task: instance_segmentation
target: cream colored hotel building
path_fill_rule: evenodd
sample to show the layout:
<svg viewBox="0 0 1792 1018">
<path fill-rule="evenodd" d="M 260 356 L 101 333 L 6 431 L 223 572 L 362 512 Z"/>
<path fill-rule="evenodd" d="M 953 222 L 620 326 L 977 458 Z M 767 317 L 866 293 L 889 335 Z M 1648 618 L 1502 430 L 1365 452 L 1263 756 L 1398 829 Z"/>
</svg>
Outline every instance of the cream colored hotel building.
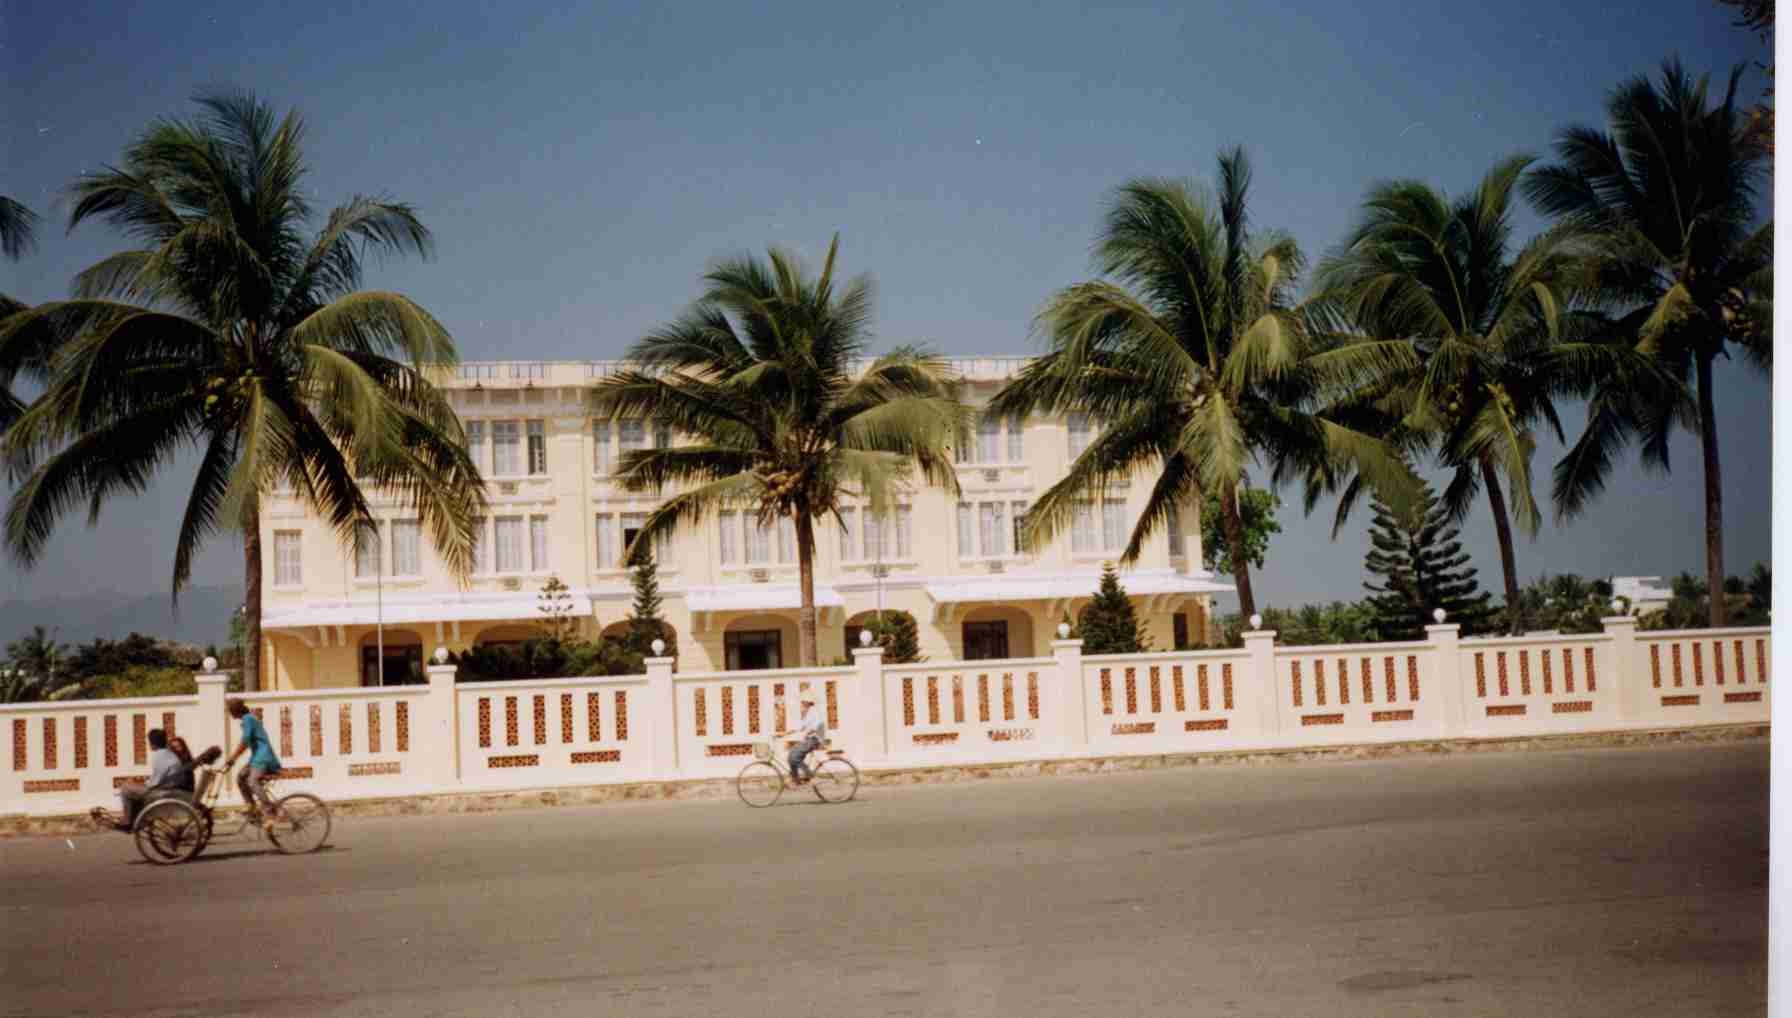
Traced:
<svg viewBox="0 0 1792 1018">
<path fill-rule="evenodd" d="M 585 402 L 591 384 L 619 366 L 616 362 L 490 362 L 462 364 L 442 383 L 466 425 L 470 446 L 487 477 L 491 516 L 483 521 L 475 574 L 464 589 L 449 576 L 415 519 L 396 503 L 373 498 L 381 537 L 345 546 L 332 529 L 288 495 L 275 493 L 262 514 L 264 560 L 264 685 L 272 689 L 350 686 L 400 680 L 434 648 L 521 641 L 539 631 L 541 585 L 556 575 L 570 590 L 584 636 L 597 636 L 626 619 L 633 595 L 621 550 L 657 498 L 623 491 L 612 475 L 624 451 L 677 438 L 641 420 L 594 421 Z M 932 660 L 1048 656 L 1057 623 L 1087 604 L 1104 562 L 1116 559 L 1140 510 L 1148 485 L 1138 481 L 1115 490 L 1050 545 L 1024 554 L 1016 551 L 1015 521 L 1093 435 L 1080 418 L 981 424 L 959 459 L 960 496 L 918 484 L 886 520 L 849 508 L 844 530 L 830 519 L 818 523 L 815 591 L 821 664 L 845 657 L 860 624 L 879 607 L 906 610 L 917 619 L 922 653 Z M 675 628 L 681 672 L 797 665 L 798 584 L 792 528 L 759 529 L 750 513 L 724 512 L 681 532 L 657 553 L 666 620 Z M 1188 505 L 1170 534 L 1158 534 L 1122 578 L 1159 650 L 1201 644 L 1210 636 L 1213 593 L 1232 589 L 1202 569 L 1198 511 Z M 1024 357 L 953 358 L 972 404 L 986 400 L 1027 361 Z M 387 667 L 377 665 L 382 634 Z"/>
</svg>

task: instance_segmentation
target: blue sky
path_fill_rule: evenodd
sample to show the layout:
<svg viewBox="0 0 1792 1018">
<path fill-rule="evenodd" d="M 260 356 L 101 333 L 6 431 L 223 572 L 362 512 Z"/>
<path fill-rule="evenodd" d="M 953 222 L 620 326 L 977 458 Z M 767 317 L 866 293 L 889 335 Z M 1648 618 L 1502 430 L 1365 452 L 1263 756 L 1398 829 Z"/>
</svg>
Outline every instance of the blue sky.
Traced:
<svg viewBox="0 0 1792 1018">
<path fill-rule="evenodd" d="M 434 260 L 376 265 L 368 283 L 412 294 L 449 325 L 467 358 L 610 358 L 694 297 L 700 272 L 714 257 L 780 244 L 816 257 L 838 230 L 846 268 L 877 278 L 880 343 L 920 341 L 952 354 L 1030 351 L 1029 320 L 1051 289 L 1088 277 L 1090 244 L 1105 191 L 1135 174 L 1210 176 L 1218 149 L 1243 142 L 1256 162 L 1255 223 L 1292 232 L 1314 259 L 1339 240 L 1369 182 L 1412 176 L 1454 191 L 1470 188 L 1494 160 L 1520 150 L 1546 155 L 1555 129 L 1599 121 L 1606 90 L 1677 52 L 1692 68 L 1717 72 L 1768 52 L 1713 3 L 1511 2 L 1485 8 L 1452 4 L 1185 4 L 1088 9 L 1072 4 L 500 5 L 453 0 L 425 5 L 242 2 L 157 5 L 11 0 L 0 28 L 0 188 L 53 221 L 33 257 L 0 267 L 0 290 L 31 301 L 62 296 L 73 273 L 120 244 L 98 224 L 64 235 L 59 195 L 74 174 L 117 159 L 127 139 L 157 115 L 187 115 L 194 90 L 220 84 L 246 87 L 309 119 L 310 190 L 324 207 L 358 192 L 386 193 L 416 204 L 438 240 Z M 1645 475 L 1629 463 L 1588 518 L 1519 546 L 1520 572 L 1668 573 L 1702 564 L 1702 513 L 1696 442 L 1677 443 L 1673 476 Z M 74 519 L 33 574 L 0 564 L 0 596 L 164 589 L 188 467 L 179 462 L 148 496 L 113 506 L 95 531 Z M 1768 381 L 1729 364 L 1719 369 L 1730 569 L 1769 557 Z M 1358 597 L 1365 540 L 1360 525 L 1331 541 L 1326 509 L 1308 521 L 1291 505 L 1258 584 L 1260 602 Z M 1464 527 L 1487 587 L 1500 585 L 1491 525 L 1483 512 Z M 198 583 L 234 582 L 241 554 L 222 538 L 200 560 Z M 1546 440 L 1536 461 L 1543 476 L 1561 451 Z"/>
</svg>

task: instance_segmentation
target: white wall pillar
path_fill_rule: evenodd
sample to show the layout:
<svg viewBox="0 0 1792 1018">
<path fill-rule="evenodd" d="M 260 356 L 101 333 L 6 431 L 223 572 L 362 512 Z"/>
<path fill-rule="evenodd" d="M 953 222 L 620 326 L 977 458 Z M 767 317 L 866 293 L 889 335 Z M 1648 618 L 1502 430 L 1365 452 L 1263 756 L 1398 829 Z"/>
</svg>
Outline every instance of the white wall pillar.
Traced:
<svg viewBox="0 0 1792 1018">
<path fill-rule="evenodd" d="M 673 673 L 674 657 L 648 657 L 644 662 L 647 677 L 646 702 L 648 721 L 647 727 L 652 765 L 651 777 L 660 780 L 676 778 L 679 768 L 678 736 L 676 720 L 676 706 Z"/>
<path fill-rule="evenodd" d="M 851 737 L 853 744 L 846 747 L 850 754 L 866 762 L 880 762 L 888 758 L 887 731 L 885 716 L 885 695 L 883 677 L 883 646 L 873 646 L 853 648 L 852 654 L 857 671 L 857 687 L 852 700 L 855 716 Z"/>
<path fill-rule="evenodd" d="M 1609 672 L 1618 686 L 1618 709 L 1619 719 L 1626 722 L 1643 720 L 1645 683 L 1638 663 L 1636 642 L 1637 620 L 1634 616 L 1614 616 L 1601 619 L 1604 632 L 1611 637 L 1610 645 Z"/>
<path fill-rule="evenodd" d="M 457 665 L 443 662 L 445 648 L 438 648 L 438 662 L 426 666 L 428 686 L 428 729 L 421 743 L 426 753 L 425 778 L 439 788 L 448 789 L 458 785 L 460 772 L 457 682 Z"/>
<path fill-rule="evenodd" d="M 1053 711 L 1058 714 L 1059 732 L 1065 746 L 1070 752 L 1080 752 L 1088 745 L 1087 704 L 1082 657 L 1083 640 L 1078 639 L 1058 639 L 1051 642 L 1058 675 L 1047 705 L 1048 718 Z"/>
<path fill-rule="evenodd" d="M 1286 724 L 1281 716 L 1281 700 L 1275 665 L 1274 646 L 1276 631 L 1259 629 L 1243 632 L 1243 640 L 1248 659 L 1246 682 L 1256 690 L 1255 702 L 1257 714 L 1256 731 L 1267 737 L 1277 737 L 1284 731 Z"/>
<path fill-rule="evenodd" d="M 1440 723 L 1445 734 L 1459 734 L 1466 731 L 1468 724 L 1460 667 L 1459 624 L 1445 623 L 1426 626 L 1427 637 L 1433 648 L 1433 675 L 1438 688 L 1436 692 L 1442 703 Z"/>
<path fill-rule="evenodd" d="M 198 725 L 188 742 L 190 749 L 197 755 L 213 745 L 228 752 L 229 723 L 225 710 L 228 675 L 212 672 L 202 672 L 196 676 L 198 695 Z"/>
</svg>

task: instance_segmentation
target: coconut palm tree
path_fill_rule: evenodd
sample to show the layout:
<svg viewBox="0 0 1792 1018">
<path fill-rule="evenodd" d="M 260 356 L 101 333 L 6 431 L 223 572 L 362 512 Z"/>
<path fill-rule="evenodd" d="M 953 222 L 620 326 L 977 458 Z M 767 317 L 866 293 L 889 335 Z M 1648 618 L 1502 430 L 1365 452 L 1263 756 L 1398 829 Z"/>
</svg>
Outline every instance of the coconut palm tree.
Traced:
<svg viewBox="0 0 1792 1018">
<path fill-rule="evenodd" d="M 1371 435 L 1308 411 L 1290 394 L 1309 387 L 1310 328 L 1293 292 L 1303 258 L 1293 240 L 1279 234 L 1253 236 L 1246 222 L 1251 167 L 1241 148 L 1220 155 L 1218 197 L 1201 194 L 1196 184 L 1176 180 L 1137 179 L 1120 186 L 1108 207 L 1095 252 L 1098 271 L 1112 278 L 1068 286 L 1051 297 L 1034 323 L 1050 346 L 993 399 L 987 412 L 1001 415 L 1088 413 L 1104 430 L 1071 464 L 1066 475 L 1038 498 L 1025 518 L 1023 536 L 1031 545 L 1046 542 L 1072 522 L 1081 504 L 1135 473 L 1156 471 L 1156 478 L 1120 560 L 1137 561 L 1146 540 L 1175 513 L 1202 504 L 1202 492 L 1218 492 L 1243 616 L 1256 612 L 1237 491 L 1257 455 L 1345 464 L 1380 489 L 1416 491 L 1416 480 L 1396 452 Z"/>
<path fill-rule="evenodd" d="M 836 236 L 818 277 L 807 276 L 791 254 L 772 248 L 766 260 L 745 257 L 721 262 L 704 277 L 708 289 L 687 313 L 637 342 L 628 355 L 639 367 L 605 378 L 593 392 L 592 405 L 598 417 L 645 417 L 670 426 L 689 440 L 674 447 L 629 452 L 619 464 L 620 482 L 626 490 L 659 492 L 668 486 L 683 487 L 649 515 L 627 554 L 727 506 L 741 506 L 768 527 L 787 517 L 794 522 L 801 591 L 799 631 L 801 664 L 817 663 L 814 587 L 815 523 L 838 512 L 843 498 L 861 498 L 881 514 L 914 467 L 930 483 L 958 491 L 949 448 L 970 417 L 944 362 L 921 350 L 903 347 L 861 366 L 872 308 L 871 283 L 861 276 L 835 291 Z"/>
<path fill-rule="evenodd" d="M 1693 77 L 1671 59 L 1656 82 L 1640 76 L 1620 84 L 1606 101 L 1611 133 L 1575 126 L 1558 134 L 1557 163 L 1530 172 L 1525 191 L 1538 210 L 1592 236 L 1592 286 L 1617 317 L 1617 333 L 1696 390 L 1695 414 L 1666 413 L 1648 394 L 1630 391 L 1631 376 L 1612 377 L 1596 396 L 1587 429 L 1556 474 L 1557 501 L 1569 515 L 1579 512 L 1603 485 L 1616 454 L 1633 438 L 1641 438 L 1645 459 L 1666 466 L 1667 434 L 1677 425 L 1697 427 L 1704 464 L 1707 582 L 1715 590 L 1723 583 L 1722 493 L 1712 365 L 1734 345 L 1760 370 L 1771 368 L 1772 223 L 1757 221 L 1757 184 L 1770 165 L 1765 150 L 1736 101 L 1743 67 L 1734 68 L 1723 96 L 1713 105 L 1707 76 Z M 1711 598 L 1710 623 L 1719 627 L 1727 621 L 1724 598 Z"/>
<path fill-rule="evenodd" d="M 11 260 L 19 259 L 34 246 L 37 217 L 30 209 L 13 199 L 0 194 L 0 255 Z M 24 406 L 11 392 L 12 384 L 20 373 L 35 372 L 37 363 L 7 363 L 0 360 L 0 434 L 23 412 Z M 25 308 L 24 304 L 5 294 L 0 294 L 0 321 Z"/>
<path fill-rule="evenodd" d="M 0 325 L 0 362 L 48 322 L 68 337 L 52 355 L 46 391 L 0 440 L 16 488 L 5 517 L 5 543 L 22 564 L 36 563 L 62 516 L 81 503 L 93 520 L 111 495 L 142 492 L 176 452 L 197 448 L 200 458 L 175 546 L 172 588 L 178 598 L 201 542 L 221 528 L 242 534 L 246 589 L 245 687 L 258 689 L 262 580 L 261 501 L 266 491 L 286 485 L 346 541 L 371 518 L 365 484 L 415 507 L 452 572 L 465 576 L 471 566 L 474 518 L 484 509 L 483 484 L 465 448 L 463 431 L 444 398 L 425 378 L 426 368 L 452 363 L 456 353 L 448 332 L 418 304 L 394 292 L 358 290 L 368 253 L 428 253 L 430 237 L 409 205 L 359 196 L 331 211 L 314 237 L 306 235 L 312 209 L 301 188 L 303 123 L 243 93 L 199 96 L 199 118 L 155 122 L 126 149 L 122 164 L 82 176 L 72 187 L 71 228 L 98 217 L 137 242 L 79 274 L 73 299 L 24 311 Z"/>
<path fill-rule="evenodd" d="M 1416 437 L 1453 474 L 1441 498 L 1452 522 L 1460 523 L 1484 489 L 1495 527 L 1504 577 L 1508 626 L 1516 632 L 1522 617 L 1512 523 L 1534 538 L 1542 521 L 1530 478 L 1537 427 L 1563 432 L 1553 400 L 1568 384 L 1554 345 L 1578 334 L 1582 316 L 1570 313 L 1575 249 L 1569 231 L 1546 232 L 1515 252 L 1510 233 L 1515 191 L 1532 158 L 1521 155 L 1502 160 L 1485 175 L 1475 191 L 1454 199 L 1419 181 L 1397 181 L 1374 186 L 1364 201 L 1362 217 L 1339 252 L 1323 262 L 1317 275 L 1320 289 L 1362 338 L 1343 349 L 1381 350 L 1383 371 L 1366 389 L 1396 413 L 1402 432 Z"/>
<path fill-rule="evenodd" d="M 0 660 L 0 703 L 17 703 L 51 699 L 65 699 L 80 689 L 80 682 L 57 684 L 57 673 L 69 653 L 68 645 L 55 641 L 55 630 L 37 624 L 32 631 L 7 645 L 4 660 Z"/>
</svg>

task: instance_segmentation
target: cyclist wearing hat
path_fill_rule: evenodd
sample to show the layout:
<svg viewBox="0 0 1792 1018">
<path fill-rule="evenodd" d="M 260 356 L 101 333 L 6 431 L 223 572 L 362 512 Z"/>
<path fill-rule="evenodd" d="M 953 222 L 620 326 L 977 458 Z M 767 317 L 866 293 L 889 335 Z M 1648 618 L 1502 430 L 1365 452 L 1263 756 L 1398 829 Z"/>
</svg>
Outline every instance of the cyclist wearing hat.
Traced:
<svg viewBox="0 0 1792 1018">
<path fill-rule="evenodd" d="M 825 717 L 817 707 L 813 694 L 805 693 L 801 696 L 802 715 L 798 727 L 794 732 L 780 733 L 780 737 L 801 733 L 802 741 L 791 749 L 788 758 L 791 774 L 796 784 L 806 783 L 811 773 L 805 762 L 809 753 L 821 747 L 826 737 Z"/>
</svg>

